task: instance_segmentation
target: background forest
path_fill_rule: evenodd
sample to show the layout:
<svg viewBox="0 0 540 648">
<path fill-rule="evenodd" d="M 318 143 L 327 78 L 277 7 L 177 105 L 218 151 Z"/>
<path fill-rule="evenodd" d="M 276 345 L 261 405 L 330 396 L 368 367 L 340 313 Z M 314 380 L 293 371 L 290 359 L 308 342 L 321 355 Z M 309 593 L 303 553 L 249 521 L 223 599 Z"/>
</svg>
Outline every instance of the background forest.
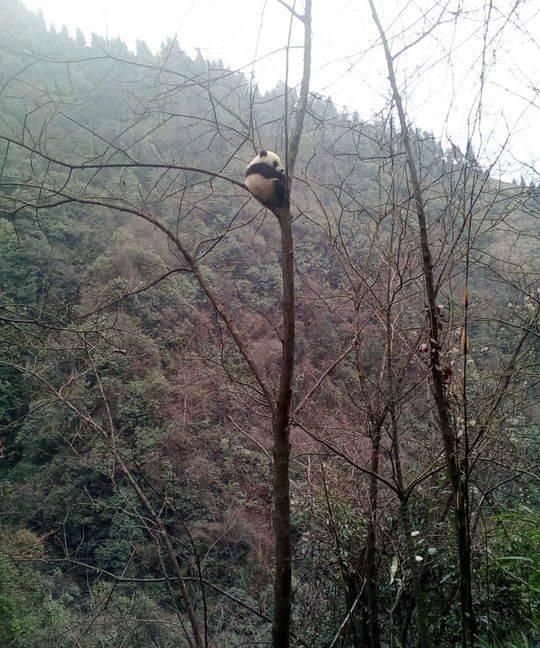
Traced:
<svg viewBox="0 0 540 648">
<path fill-rule="evenodd" d="M 401 120 L 399 87 L 390 88 L 387 106 L 370 122 L 337 109 L 328 97 L 283 85 L 261 94 L 248 74 L 184 53 L 178 40 L 168 41 L 156 55 L 140 41 L 134 54 L 120 41 L 50 29 L 17 0 L 2 0 L 0 16 L 0 646 L 18 648 L 281 647 L 523 647 L 539 645 L 540 531 L 538 473 L 540 409 L 538 404 L 540 184 L 502 182 L 477 161 L 472 145 L 443 147 L 434 136 Z M 286 640 L 277 640 L 274 529 L 272 511 L 279 499 L 275 481 L 277 413 L 284 376 L 282 352 L 288 338 L 282 271 L 286 264 L 278 217 L 256 203 L 242 185 L 245 166 L 261 146 L 280 152 L 294 169 L 290 212 L 294 239 L 296 339 L 290 405 L 282 427 L 290 437 L 290 518 L 292 627 Z M 426 243 L 429 247 L 433 294 L 426 285 Z M 306 60 L 309 42 L 308 1 L 303 16 Z"/>
</svg>

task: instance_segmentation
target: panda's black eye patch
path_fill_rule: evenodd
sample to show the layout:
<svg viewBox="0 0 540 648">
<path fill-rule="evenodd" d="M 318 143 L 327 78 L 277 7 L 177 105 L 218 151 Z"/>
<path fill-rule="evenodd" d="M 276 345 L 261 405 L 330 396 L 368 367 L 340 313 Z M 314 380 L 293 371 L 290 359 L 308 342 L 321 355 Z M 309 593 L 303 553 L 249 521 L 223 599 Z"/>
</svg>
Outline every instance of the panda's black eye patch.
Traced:
<svg viewBox="0 0 540 648">
<path fill-rule="evenodd" d="M 274 161 L 273 164 L 274 167 L 277 167 L 278 166 L 278 162 L 276 161 Z"/>
</svg>

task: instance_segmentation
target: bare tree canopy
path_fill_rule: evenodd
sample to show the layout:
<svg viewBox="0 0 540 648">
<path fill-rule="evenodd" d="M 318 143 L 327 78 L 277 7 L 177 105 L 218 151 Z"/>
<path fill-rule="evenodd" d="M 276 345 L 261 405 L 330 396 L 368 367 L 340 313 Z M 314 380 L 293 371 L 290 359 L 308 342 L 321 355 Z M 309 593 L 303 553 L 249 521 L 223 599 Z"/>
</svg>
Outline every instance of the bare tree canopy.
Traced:
<svg viewBox="0 0 540 648">
<path fill-rule="evenodd" d="M 267 646 L 274 648 L 529 648 L 539 643 L 540 577 L 539 448 L 540 176 L 523 133 L 540 103 L 529 59 L 520 66 L 520 53 L 538 51 L 536 11 L 528 2 L 479 1 L 335 3 L 279 0 L 253 4 L 253 57 L 233 42 L 238 24 L 223 41 L 230 66 L 174 36 L 157 49 L 139 39 L 134 52 L 120 39 L 54 27 L 17 0 L 4 0 L 0 13 L 0 645 L 15 648 L 231 648 Z M 243 182 L 247 163 L 260 151 L 276 151 L 286 168 L 280 176 L 285 199 L 271 209 L 257 202 Z M 327 95 L 332 87 L 361 103 L 346 109 Z M 499 74 L 511 59 L 517 67 L 512 77 Z M 343 57 L 339 39 L 355 47 Z M 279 172 L 257 169 L 269 180 Z"/>
</svg>

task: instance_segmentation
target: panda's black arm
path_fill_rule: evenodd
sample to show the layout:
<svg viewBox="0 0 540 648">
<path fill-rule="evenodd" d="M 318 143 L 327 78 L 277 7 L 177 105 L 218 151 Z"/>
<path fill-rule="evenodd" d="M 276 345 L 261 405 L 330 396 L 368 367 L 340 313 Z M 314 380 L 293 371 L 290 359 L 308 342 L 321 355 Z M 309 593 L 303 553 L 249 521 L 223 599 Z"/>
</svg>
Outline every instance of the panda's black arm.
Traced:
<svg viewBox="0 0 540 648">
<path fill-rule="evenodd" d="M 282 175 L 280 178 L 275 181 L 275 187 L 277 206 L 279 207 L 283 207 L 289 204 L 287 187 L 284 183 Z"/>
</svg>

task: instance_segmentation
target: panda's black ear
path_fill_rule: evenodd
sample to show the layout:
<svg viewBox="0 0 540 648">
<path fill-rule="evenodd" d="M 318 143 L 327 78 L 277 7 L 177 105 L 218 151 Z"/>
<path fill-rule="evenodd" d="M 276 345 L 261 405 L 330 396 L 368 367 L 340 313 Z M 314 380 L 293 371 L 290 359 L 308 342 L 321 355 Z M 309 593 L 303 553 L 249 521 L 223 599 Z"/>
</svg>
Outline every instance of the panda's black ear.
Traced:
<svg viewBox="0 0 540 648">
<path fill-rule="evenodd" d="M 267 151 L 263 149 L 262 149 L 259 154 L 260 157 L 262 158 L 266 156 L 267 155 Z"/>
</svg>

